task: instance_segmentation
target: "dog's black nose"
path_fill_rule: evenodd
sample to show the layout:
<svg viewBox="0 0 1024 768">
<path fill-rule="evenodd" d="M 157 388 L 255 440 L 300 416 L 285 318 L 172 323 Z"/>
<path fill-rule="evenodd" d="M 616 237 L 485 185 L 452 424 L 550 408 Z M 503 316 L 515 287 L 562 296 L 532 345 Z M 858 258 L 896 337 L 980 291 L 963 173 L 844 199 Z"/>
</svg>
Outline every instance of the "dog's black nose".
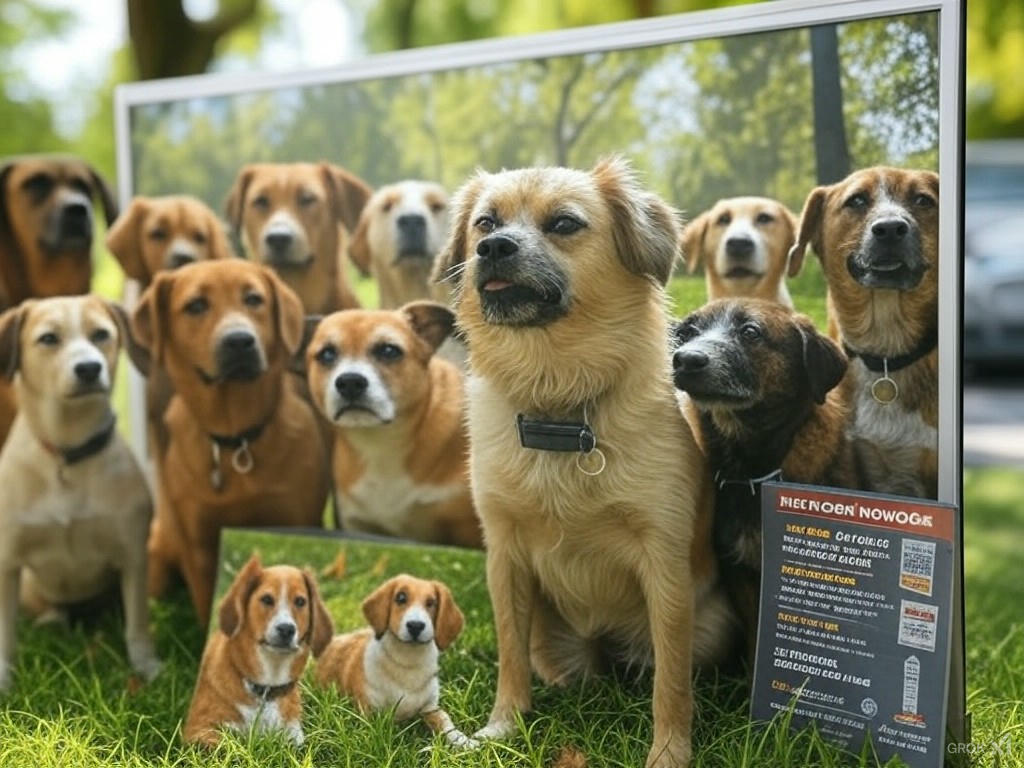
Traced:
<svg viewBox="0 0 1024 768">
<path fill-rule="evenodd" d="M 192 263 L 197 260 L 193 254 L 185 252 L 172 252 L 168 258 L 168 264 L 171 269 L 177 269 L 188 264 Z"/>
<path fill-rule="evenodd" d="M 222 338 L 221 343 L 224 350 L 232 352 L 242 352 L 250 350 L 254 348 L 256 343 L 256 338 L 250 331 L 231 331 Z"/>
<path fill-rule="evenodd" d="M 291 623 L 280 623 L 275 626 L 275 634 L 278 641 L 282 643 L 289 643 L 296 637 L 297 629 L 295 625 Z"/>
<path fill-rule="evenodd" d="M 418 638 L 426 626 L 424 621 L 411 620 L 406 622 L 406 627 L 410 635 L 414 640 Z"/>
<path fill-rule="evenodd" d="M 709 359 L 706 353 L 698 350 L 678 350 L 673 356 L 673 366 L 676 371 L 693 372 L 701 370 L 707 367 Z"/>
<path fill-rule="evenodd" d="M 266 234 L 264 239 L 268 247 L 275 251 L 282 251 L 286 250 L 292 245 L 294 238 L 293 233 L 283 230 L 274 230 Z"/>
<path fill-rule="evenodd" d="M 748 237 L 731 237 L 726 240 L 725 246 L 726 248 L 726 253 L 730 256 L 739 258 L 748 257 L 753 254 L 755 247 L 754 241 Z"/>
<path fill-rule="evenodd" d="M 426 229 L 426 218 L 420 214 L 403 214 L 396 219 L 396 225 L 398 229 L 409 235 L 413 236 L 423 234 Z"/>
<path fill-rule="evenodd" d="M 359 373 L 348 372 L 340 374 L 335 380 L 335 387 L 339 394 L 348 400 L 355 400 L 365 392 L 368 386 L 368 381 L 365 376 Z"/>
<path fill-rule="evenodd" d="M 490 259 L 497 259 L 507 257 L 517 252 L 519 249 L 518 243 L 514 240 L 506 236 L 500 235 L 490 235 L 479 242 L 476 249 L 477 253 L 481 258 Z"/>
<path fill-rule="evenodd" d="M 102 364 L 98 362 L 82 362 L 75 365 L 73 370 L 77 378 L 82 382 L 87 384 L 96 383 L 102 370 Z"/>
<path fill-rule="evenodd" d="M 91 213 L 88 205 L 83 202 L 72 202 L 67 204 L 63 208 L 63 216 L 68 220 L 77 220 L 88 219 Z"/>
<path fill-rule="evenodd" d="M 907 224 L 904 220 L 897 218 L 875 221 L 871 226 L 871 232 L 878 241 L 886 243 L 895 243 L 901 240 L 907 235 L 909 228 Z"/>
</svg>

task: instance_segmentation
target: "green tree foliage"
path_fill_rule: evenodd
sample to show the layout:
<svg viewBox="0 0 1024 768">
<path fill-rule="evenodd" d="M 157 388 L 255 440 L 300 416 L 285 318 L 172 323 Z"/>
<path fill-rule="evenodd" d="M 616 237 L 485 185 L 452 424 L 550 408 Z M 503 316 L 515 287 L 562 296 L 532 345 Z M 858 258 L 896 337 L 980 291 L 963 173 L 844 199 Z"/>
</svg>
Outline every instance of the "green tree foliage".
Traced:
<svg viewBox="0 0 1024 768">
<path fill-rule="evenodd" d="M 967 73 L 968 87 L 967 110 L 967 131 L 969 139 L 1024 137 L 1024 90 L 1021 86 L 1021 79 L 1024 74 L 1024 0 L 971 0 L 967 4 Z"/>
</svg>

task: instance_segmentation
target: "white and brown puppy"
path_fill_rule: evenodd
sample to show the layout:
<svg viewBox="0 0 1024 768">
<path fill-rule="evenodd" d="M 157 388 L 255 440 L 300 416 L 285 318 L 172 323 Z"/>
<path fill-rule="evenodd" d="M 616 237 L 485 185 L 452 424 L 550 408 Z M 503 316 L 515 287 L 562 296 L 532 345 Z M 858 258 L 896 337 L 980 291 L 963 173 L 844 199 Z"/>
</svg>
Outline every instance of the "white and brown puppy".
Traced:
<svg viewBox="0 0 1024 768">
<path fill-rule="evenodd" d="M 724 649 L 731 610 L 718 582 L 711 546 L 712 492 L 707 463 L 677 405 L 670 371 L 664 287 L 677 260 L 679 232 L 675 212 L 640 186 L 625 162 L 609 159 L 588 172 L 559 168 L 526 169 L 474 176 L 455 197 L 452 235 L 438 263 L 438 275 L 456 281 L 456 314 L 470 348 L 469 420 L 473 495 L 486 540 L 488 583 L 494 609 L 499 651 L 498 691 L 489 722 L 476 736 L 496 739 L 515 731 L 515 714 L 531 706 L 531 665 L 545 682 L 557 685 L 601 670 L 607 660 L 654 666 L 653 742 L 647 762 L 648 768 L 689 765 L 693 703 L 690 672 L 694 663 L 711 660 Z"/>
<path fill-rule="evenodd" d="M 443 187 L 433 182 L 407 180 L 383 187 L 376 191 L 363 210 L 349 245 L 350 259 L 365 273 L 372 274 L 378 283 L 380 309 L 393 309 L 418 299 L 432 299 L 443 302 L 448 299 L 446 287 L 429 281 L 434 261 L 447 235 L 448 222 L 447 213 L 448 199 Z"/>
<path fill-rule="evenodd" d="M 396 311 L 349 310 L 329 315 L 320 322 L 307 349 L 307 369 L 313 402 L 335 429 L 332 459 L 334 485 L 345 529 L 476 548 L 483 544 L 468 482 L 468 439 L 465 426 L 464 383 L 458 368 L 433 354 L 453 330 L 454 316 L 448 308 L 430 301 L 413 302 Z"/>
<path fill-rule="evenodd" d="M 462 748 L 475 748 L 476 742 L 457 729 L 439 703 L 438 657 L 462 631 L 464 618 L 446 585 L 437 581 L 428 581 L 401 574 L 390 579 L 378 588 L 363 602 L 362 610 L 371 627 L 334 637 L 317 663 L 316 680 L 322 686 L 335 685 L 343 692 L 351 696 L 364 711 L 393 709 L 398 721 L 419 717 L 435 732 L 444 734 L 450 744 Z"/>
<path fill-rule="evenodd" d="M 830 323 L 851 362 L 844 386 L 854 412 L 851 434 L 869 490 L 935 499 L 937 487 L 938 352 L 937 348 L 938 270 L 938 175 L 929 171 L 877 167 L 857 171 L 837 184 L 816 188 L 806 200 L 791 260 L 797 270 L 809 244 L 821 261 L 828 286 Z"/>
<path fill-rule="evenodd" d="M 302 706 L 298 684 L 311 653 L 317 657 L 327 646 L 334 631 L 329 614 L 320 597 L 315 578 L 310 572 L 284 565 L 264 568 L 255 553 L 239 572 L 219 606 L 217 628 L 211 635 L 204 650 L 194 694 L 183 732 L 184 741 L 214 746 L 219 740 L 221 730 L 226 727 L 240 730 L 283 731 L 299 746 L 304 740 L 301 719 Z"/>
<path fill-rule="evenodd" d="M 713 207 L 686 225 L 681 242 L 688 270 L 691 274 L 702 260 L 704 265 L 708 301 L 722 298 L 749 297 L 773 300 L 790 308 L 793 304 L 785 280 L 797 273 L 789 267 L 789 252 L 796 238 L 796 218 L 786 206 L 773 199 L 761 197 L 736 197 L 718 201 Z"/>
<path fill-rule="evenodd" d="M 160 670 L 150 633 L 146 586 L 146 543 L 152 507 L 146 482 L 126 443 L 117 432 L 110 398 L 119 349 L 128 340 L 123 310 L 93 296 L 29 300 L 0 316 L 0 372 L 13 381 L 21 408 L 0 457 L 0 691 L 9 686 L 15 647 L 15 627 L 20 591 L 23 604 L 31 613 L 57 615 L 63 606 L 97 597 L 119 583 L 124 605 L 126 646 L 132 666 L 148 680 Z"/>
</svg>

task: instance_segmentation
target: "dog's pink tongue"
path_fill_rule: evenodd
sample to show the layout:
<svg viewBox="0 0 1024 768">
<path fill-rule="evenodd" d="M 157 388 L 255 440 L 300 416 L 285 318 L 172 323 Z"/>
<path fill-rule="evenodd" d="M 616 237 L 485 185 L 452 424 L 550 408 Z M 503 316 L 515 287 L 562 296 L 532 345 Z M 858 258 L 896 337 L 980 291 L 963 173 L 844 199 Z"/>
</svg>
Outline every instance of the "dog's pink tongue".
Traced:
<svg viewBox="0 0 1024 768">
<path fill-rule="evenodd" d="M 484 286 L 484 291 L 499 291 L 511 287 L 512 283 L 500 280 L 492 280 L 487 282 Z"/>
</svg>

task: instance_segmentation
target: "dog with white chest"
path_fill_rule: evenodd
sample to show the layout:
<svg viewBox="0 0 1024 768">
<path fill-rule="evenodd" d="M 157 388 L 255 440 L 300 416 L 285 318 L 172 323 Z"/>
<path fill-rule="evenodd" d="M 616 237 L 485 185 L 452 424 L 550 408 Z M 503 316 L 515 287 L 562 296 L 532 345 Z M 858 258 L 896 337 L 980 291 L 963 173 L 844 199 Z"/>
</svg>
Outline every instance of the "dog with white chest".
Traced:
<svg viewBox="0 0 1024 768">
<path fill-rule="evenodd" d="M 364 711 L 393 708 L 396 719 L 405 720 L 419 716 L 436 733 L 442 733 L 453 747 L 468 748 L 476 746 L 476 742 L 459 731 L 439 704 L 438 657 L 461 633 L 465 619 L 446 584 L 401 574 L 390 579 L 375 590 L 363 603 L 362 609 L 371 627 L 334 637 L 317 664 L 316 679 L 321 686 L 334 685 L 353 698 Z"/>
<path fill-rule="evenodd" d="M 19 604 L 35 616 L 59 618 L 65 606 L 99 597 L 119 583 L 125 614 L 125 640 L 132 667 L 148 680 L 160 670 L 150 633 L 146 586 L 146 540 L 153 507 L 145 480 L 126 442 L 118 434 L 110 397 L 121 344 L 133 351 L 123 310 L 92 295 L 27 301 L 0 316 L 0 372 L 13 381 L 20 406 L 12 431 L 0 454 L 0 632 L 0 692 L 10 685 L 15 645 L 15 626 Z M 140 366 L 145 358 L 140 352 L 134 358 Z"/>
</svg>

